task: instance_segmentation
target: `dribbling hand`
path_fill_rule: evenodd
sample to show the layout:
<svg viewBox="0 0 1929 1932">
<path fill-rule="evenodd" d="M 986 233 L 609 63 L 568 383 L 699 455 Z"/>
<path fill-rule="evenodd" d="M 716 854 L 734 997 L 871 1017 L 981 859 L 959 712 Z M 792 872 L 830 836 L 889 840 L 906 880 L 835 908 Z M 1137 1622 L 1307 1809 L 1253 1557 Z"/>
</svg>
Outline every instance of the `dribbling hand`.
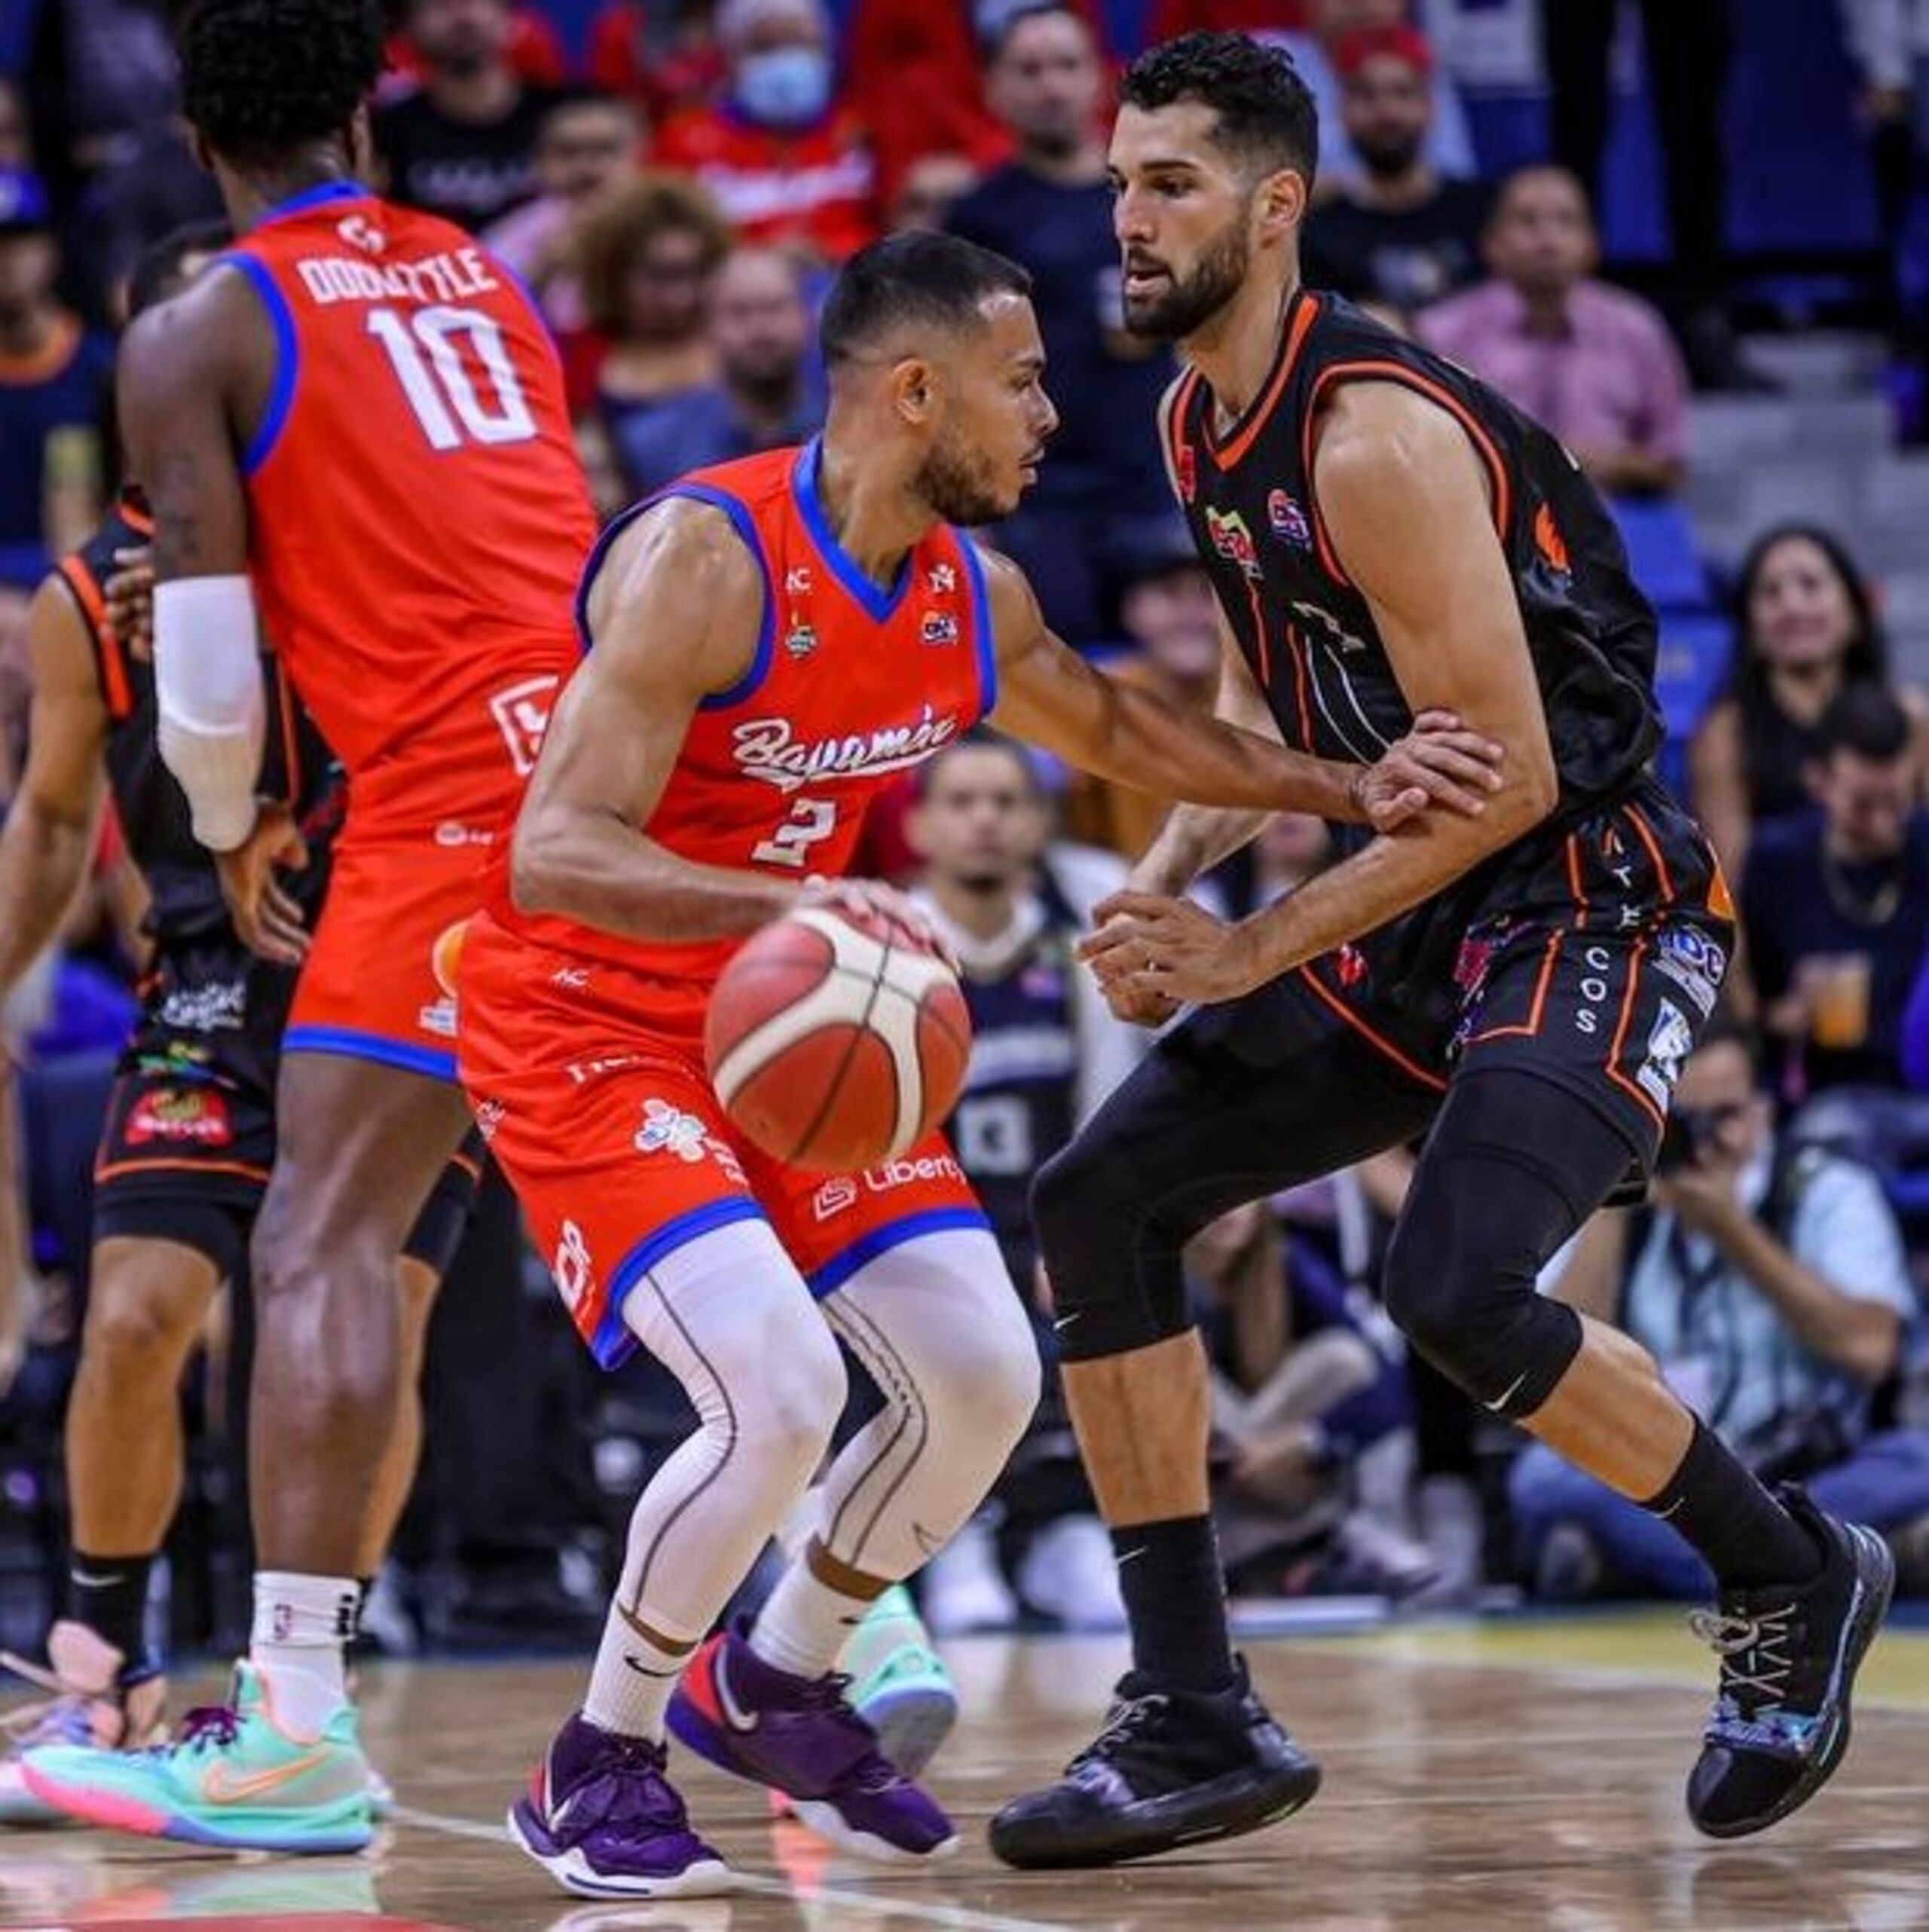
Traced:
<svg viewBox="0 0 1929 1932">
<path fill-rule="evenodd" d="M 955 973 L 959 968 L 950 946 L 925 913 L 903 892 L 882 882 L 870 879 L 815 876 L 806 881 L 801 905 L 827 905 L 850 916 L 859 927 L 886 940 L 940 958 Z"/>
<path fill-rule="evenodd" d="M 260 805 L 254 828 L 241 845 L 216 856 L 222 891 L 239 935 L 252 952 L 274 962 L 295 967 L 304 958 L 310 943 L 301 910 L 275 878 L 277 869 L 305 870 L 308 853 L 289 808 L 272 800 Z"/>
</svg>

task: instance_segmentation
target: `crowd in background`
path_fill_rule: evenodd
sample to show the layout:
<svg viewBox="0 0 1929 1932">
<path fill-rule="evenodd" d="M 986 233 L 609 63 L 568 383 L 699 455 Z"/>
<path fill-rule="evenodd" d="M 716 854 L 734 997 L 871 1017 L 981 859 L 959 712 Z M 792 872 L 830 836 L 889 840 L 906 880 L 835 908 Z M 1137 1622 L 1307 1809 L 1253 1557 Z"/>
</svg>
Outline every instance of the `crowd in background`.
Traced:
<svg viewBox="0 0 1929 1932">
<path fill-rule="evenodd" d="M 501 0 L 401 0 L 369 170 L 383 191 L 472 229 L 528 283 L 555 336 L 584 460 L 606 515 L 691 469 L 809 437 L 826 406 L 815 315 L 837 263 L 881 232 L 941 225 L 1020 259 L 1032 273 L 1061 426 L 1037 488 L 988 538 L 1021 560 L 1064 637 L 1181 707 L 1210 708 L 1220 649 L 1212 592 L 1172 509 L 1153 425 L 1173 358 L 1124 331 L 1104 155 L 1113 73 L 1131 47 L 1091 0 L 610 0 L 574 46 L 541 8 Z M 1929 705 L 1891 668 L 1877 593 L 1839 533 L 1792 524 L 1710 566 L 1732 614 L 1709 703 L 1674 726 L 1674 768 L 1720 851 L 1741 919 L 1722 1024 L 1691 1062 L 1653 1200 L 1597 1218 L 1545 1285 L 1641 1335 L 1709 1420 L 1759 1468 L 1811 1478 L 1896 1542 L 1906 1588 L 1929 1591 L 1929 1422 L 1918 1289 L 1929 1230 Z M 1452 72 L 1402 0 L 1158 0 L 1146 33 L 1238 26 L 1286 44 L 1321 103 L 1320 179 L 1304 238 L 1307 277 L 1471 368 L 1558 435 L 1634 530 L 1680 512 L 1696 390 L 1775 399 L 1733 330 L 1717 99 L 1736 22 L 1721 0 L 1652 0 L 1640 6 L 1674 255 L 1640 295 L 1599 272 L 1613 0 L 1551 0 L 1537 12 L 1552 108 L 1545 153 L 1498 176 L 1485 170 Z M 1269 1597 L 1336 1591 L 1463 1604 L 1510 1582 L 1549 1597 L 1698 1591 L 1702 1579 L 1644 1518 L 1485 1419 L 1401 1350 L 1375 1302 L 1376 1261 L 1411 1161 L 1399 1150 L 1331 1182 L 1230 1215 L 1195 1244 L 1190 1267 L 1215 1368 L 1215 1469 L 1223 1551 L 1236 1592 Z M 128 271 L 151 242 L 221 210 L 179 121 L 163 0 L 36 0 L 0 31 L 0 799 L 30 727 L 23 613 L 35 583 L 93 527 L 118 479 L 108 394 Z M 677 1427 L 670 1389 L 642 1369 L 606 1383 L 579 1359 L 497 1187 L 458 1262 L 431 1339 L 430 1463 L 370 1625 L 397 1647 L 594 1631 L 606 1557 L 645 1463 Z M 1024 1215 L 1026 1182 L 1145 1046 L 1105 1013 L 1071 952 L 1085 915 L 1150 839 L 1157 805 L 974 740 L 930 766 L 870 827 L 870 864 L 918 888 L 962 960 L 980 1047 L 952 1130 L 1050 1356 L 1050 1300 Z M 5 1016 L 31 1148 L 36 1267 L 0 1328 L 0 1637 L 36 1638 L 57 1515 L 58 1420 L 84 1306 L 86 1161 L 142 958 L 139 895 L 110 824 L 61 946 Z M 1030 1620 L 1102 1627 L 1119 1615 L 1111 1558 L 1055 1392 L 988 1510 L 926 1573 L 925 1611 L 939 1632 Z M 174 1622 L 189 1640 L 222 1636 L 247 1570 L 232 1479 L 244 1295 L 189 1384 L 197 1473 L 174 1548 Z M 1891 228 L 1908 219 L 1921 158 L 1909 8 L 1844 0 L 1842 39 Z M 1200 887 L 1234 912 L 1287 891 L 1326 861 L 1325 828 L 1285 816 Z M 1924 338 L 1898 282 L 1882 292 L 1894 359 L 1906 365 Z"/>
</svg>

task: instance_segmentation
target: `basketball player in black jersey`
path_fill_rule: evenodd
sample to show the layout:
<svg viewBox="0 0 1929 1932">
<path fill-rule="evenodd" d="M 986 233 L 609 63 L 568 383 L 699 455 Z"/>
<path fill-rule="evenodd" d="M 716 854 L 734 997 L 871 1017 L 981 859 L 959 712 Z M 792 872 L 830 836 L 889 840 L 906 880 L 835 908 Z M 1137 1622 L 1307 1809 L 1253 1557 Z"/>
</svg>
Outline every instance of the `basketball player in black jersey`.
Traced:
<svg viewBox="0 0 1929 1932">
<path fill-rule="evenodd" d="M 166 1684 L 142 1637 L 149 1570 L 173 1516 L 183 1475 L 179 1385 L 218 1286 L 239 1278 L 274 1154 L 276 1065 L 295 972 L 252 955 L 233 928 L 212 856 L 193 838 L 185 797 L 159 758 L 154 680 L 147 650 L 110 610 L 105 588 L 127 553 L 148 544 L 153 526 L 138 491 L 129 487 L 95 536 L 47 576 L 29 617 L 33 688 L 28 766 L 0 839 L 0 999 L 52 939 L 91 859 L 104 796 L 111 799 L 150 900 L 145 931 L 152 943 L 139 1016 L 118 1065 L 95 1168 L 89 1295 L 81 1359 L 68 1413 L 66 1456 L 73 1537 L 63 1615 L 50 1634 L 47 1668 L 6 1661 L 53 1694 L 35 1712 L 10 1713 L 11 1747 L 0 1759 L 0 1825 L 57 1822 L 18 1777 L 19 1753 L 41 1744 L 76 1742 L 133 1748 L 152 1741 Z M 283 800 L 308 843 L 307 867 L 289 878 L 283 924 L 310 928 L 326 887 L 329 844 L 342 813 L 343 783 L 328 749 L 280 678 L 271 677 L 263 794 Z M 408 1362 L 417 1363 L 433 1291 L 468 1222 L 479 1156 L 468 1148 L 445 1174 L 413 1234 L 397 1285 Z M 136 312 L 175 294 L 229 239 L 216 223 L 172 235 L 142 260 L 130 291 Z M 372 1572 L 406 1498 L 420 1441 L 413 1374 L 402 1377 L 403 1409 L 380 1481 L 365 1567 Z"/>
<path fill-rule="evenodd" d="M 1110 154 L 1129 326 L 1179 344 L 1191 366 L 1161 411 L 1173 481 L 1229 622 L 1221 711 L 1330 759 L 1371 760 L 1419 707 L 1448 708 L 1505 747 L 1504 786 L 1478 818 L 1435 818 L 1344 845 L 1343 861 L 1275 906 L 1230 926 L 1177 896 L 1195 874 L 1257 829 L 1248 816 L 1177 809 L 1085 948 L 1116 1010 L 1149 1021 L 1198 1003 L 1035 1186 L 1034 1200 L 1081 1447 L 1114 1537 L 1135 1658 L 1105 1728 L 1055 1786 L 1013 1802 L 992 1821 L 992 1848 L 1018 1865 L 1099 1864 L 1255 1828 L 1306 1802 L 1319 1773 L 1260 1706 L 1230 1651 L 1205 1483 L 1207 1378 L 1180 1292 L 1180 1247 L 1230 1206 L 1429 1134 L 1385 1266 L 1387 1305 L 1417 1349 L 1475 1398 L 1676 1525 L 1717 1578 L 1720 1690 L 1686 1793 L 1692 1821 L 1717 1837 L 1758 1831 L 1810 1798 L 1845 1747 L 1851 1681 L 1887 1605 L 1893 1566 L 1879 1537 L 1829 1519 L 1795 1490 L 1772 1496 L 1673 1396 L 1642 1350 L 1535 1290 L 1539 1269 L 1600 1203 L 1646 1182 L 1678 1072 L 1714 1005 L 1732 935 L 1728 897 L 1704 839 L 1647 770 L 1661 732 L 1652 689 L 1655 631 L 1607 513 L 1563 448 L 1469 375 L 1299 282 L 1298 237 L 1317 149 L 1313 105 L 1289 59 L 1234 35 L 1193 35 L 1149 52 L 1127 74 Z"/>
</svg>

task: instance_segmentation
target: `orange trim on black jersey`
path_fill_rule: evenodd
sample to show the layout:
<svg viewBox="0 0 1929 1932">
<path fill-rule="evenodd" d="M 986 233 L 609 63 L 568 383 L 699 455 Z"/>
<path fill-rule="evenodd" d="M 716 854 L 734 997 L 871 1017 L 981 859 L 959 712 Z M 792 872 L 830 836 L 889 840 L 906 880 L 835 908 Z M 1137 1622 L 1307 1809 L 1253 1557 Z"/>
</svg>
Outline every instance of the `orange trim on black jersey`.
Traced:
<svg viewBox="0 0 1929 1932">
<path fill-rule="evenodd" d="M 1322 564 L 1342 585 L 1351 585 L 1326 538 L 1323 519 L 1319 513 L 1314 478 L 1314 440 L 1320 393 L 1335 379 L 1386 381 L 1411 388 L 1448 411 L 1460 423 L 1488 467 L 1493 486 L 1493 512 L 1496 529 L 1505 547 L 1512 510 L 1512 482 L 1504 457 L 1487 429 L 1459 399 L 1429 377 L 1402 363 L 1380 359 L 1331 364 L 1315 378 L 1305 408 L 1302 433 L 1302 464 L 1317 549 Z"/>
<path fill-rule="evenodd" d="M 1548 937 L 1530 1011 L 1525 1020 L 1485 1029 L 1471 1035 L 1466 1044 L 1469 1047 L 1487 1041 L 1513 1037 L 1532 1038 L 1539 1035 L 1544 1017 L 1545 1006 L 1564 935 L 1563 931 L 1556 928 Z"/>
<path fill-rule="evenodd" d="M 133 533 L 145 538 L 151 538 L 155 526 L 151 512 L 143 505 L 124 494 L 116 506 L 116 513 Z"/>
<path fill-rule="evenodd" d="M 1658 841 L 1639 809 L 1631 804 L 1625 808 L 1627 817 L 1631 821 L 1654 867 L 1662 892 L 1663 907 L 1672 906 L 1677 896 L 1673 879 L 1664 858 Z"/>
<path fill-rule="evenodd" d="M 76 601 L 91 633 L 102 695 L 111 718 L 118 722 L 130 716 L 135 706 L 131 683 L 121 647 L 108 617 L 104 595 L 90 567 L 77 553 L 60 561 L 56 571 Z"/>
<path fill-rule="evenodd" d="M 1426 1070 L 1376 1030 L 1363 1016 L 1321 983 L 1310 964 L 1303 964 L 1297 969 L 1304 984 L 1337 1015 L 1406 1074 L 1433 1092 L 1445 1093 L 1448 1084 L 1444 1079 Z"/>
<path fill-rule="evenodd" d="M 1570 831 L 1565 842 L 1565 858 L 1569 885 L 1575 908 L 1575 922 L 1576 931 L 1587 928 L 1588 913 L 1582 875 L 1579 835 Z"/>
<path fill-rule="evenodd" d="M 115 1179 L 129 1174 L 153 1171 L 188 1172 L 200 1174 L 222 1174 L 244 1178 L 265 1184 L 270 1178 L 269 1169 L 252 1163 L 234 1161 L 207 1160 L 191 1158 L 137 1157 L 96 1166 L 93 1178 L 96 1183 Z"/>
<path fill-rule="evenodd" d="M 1318 298 L 1302 289 L 1291 323 L 1282 333 L 1282 346 L 1275 368 L 1259 396 L 1234 424 L 1223 443 L 1214 433 L 1209 414 L 1201 424 L 1201 439 L 1208 453 L 1222 471 L 1235 466 L 1244 458 L 1272 417 L 1296 367 L 1299 356 L 1322 306 Z"/>
<path fill-rule="evenodd" d="M 1186 471 L 1183 453 L 1185 448 L 1184 423 L 1201 380 L 1197 366 L 1189 365 L 1180 376 L 1172 392 L 1166 420 L 1167 457 L 1174 488 L 1185 497 L 1184 483 Z"/>
</svg>

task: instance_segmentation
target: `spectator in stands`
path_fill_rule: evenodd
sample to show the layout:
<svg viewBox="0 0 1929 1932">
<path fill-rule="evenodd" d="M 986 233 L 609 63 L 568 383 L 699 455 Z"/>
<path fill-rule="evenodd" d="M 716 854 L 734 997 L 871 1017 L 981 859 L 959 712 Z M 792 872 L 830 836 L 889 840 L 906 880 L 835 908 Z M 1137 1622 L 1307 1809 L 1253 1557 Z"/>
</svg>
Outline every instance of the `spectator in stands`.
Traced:
<svg viewBox="0 0 1929 1932">
<path fill-rule="evenodd" d="M 986 101 L 981 84 L 983 50 L 1032 0 L 861 0 L 851 19 L 850 97 L 870 136 L 878 167 L 882 205 L 891 206 L 913 164 L 928 154 L 960 155 L 980 173 L 1004 162 L 1011 153 L 1007 130 Z M 1074 0 L 1096 37 L 1103 35 L 1099 0 Z"/>
<path fill-rule="evenodd" d="M 1673 1385 L 1730 1447 L 1765 1479 L 1800 1478 L 1821 1507 L 1897 1537 L 1929 1515 L 1929 1438 L 1910 1430 L 1872 1434 L 1872 1398 L 1900 1362 L 1917 1304 L 1897 1225 L 1872 1172 L 1820 1148 L 1778 1144 L 1766 1101 L 1758 1095 L 1749 1036 L 1719 1021 L 1684 1063 L 1650 1211 L 1604 1211 L 1582 1230 L 1553 1284 L 1552 1293 L 1598 1320 L 1618 1325 L 1656 1356 Z M 1656 1518 L 1535 1444 L 1515 1463 L 1509 1487 L 1524 1566 L 1541 1595 L 1569 1600 L 1619 1591 L 1692 1598 L 1707 1595 L 1712 1583 L 1702 1561 Z"/>
<path fill-rule="evenodd" d="M 974 1521 L 922 1573 L 925 1614 L 937 1633 L 1013 1620 L 1013 1587 L 1029 1609 L 1073 1628 L 1112 1626 L 1123 1622 L 1114 1558 L 1082 1468 L 1056 1375 L 1048 1289 L 1041 1279 L 1028 1200 L 1032 1176 L 1136 1063 L 1150 1037 L 1113 1017 L 1074 952 L 1096 901 L 1123 882 L 1124 867 L 1112 856 L 1047 842 L 1050 817 L 1035 770 L 1023 748 L 986 732 L 974 732 L 919 769 L 919 797 L 906 828 L 925 868 L 914 896 L 953 950 L 974 1026 L 973 1053 L 966 1087 L 946 1129 L 958 1160 L 977 1190 L 1015 1286 L 1031 1311 L 1047 1373 L 1041 1408 L 995 1493 L 1009 1564 L 1000 1561 L 988 1519 Z"/>
<path fill-rule="evenodd" d="M 505 58 L 509 66 L 520 79 L 540 89 L 561 89 L 569 81 L 568 60 L 555 26 L 541 8 L 515 4 L 512 8 Z M 388 69 L 383 78 L 383 97 L 400 95 L 421 81 L 424 69 L 418 45 L 408 31 L 391 34 L 387 49 Z"/>
<path fill-rule="evenodd" d="M 575 244 L 591 334 L 564 344 L 573 406 L 600 426 L 613 449 L 620 446 L 633 423 L 671 398 L 714 380 L 715 354 L 706 329 L 707 298 L 717 268 L 730 250 L 729 226 L 708 194 L 695 183 L 668 171 L 646 170 L 585 212 Z"/>
<path fill-rule="evenodd" d="M 1133 657 L 1108 667 L 1112 674 L 1149 686 L 1172 709 L 1210 713 L 1218 692 L 1223 653 L 1220 613 L 1215 593 L 1185 524 L 1174 514 L 1158 526 L 1139 549 L 1120 598 L 1122 628 L 1135 650 Z M 1065 796 L 1064 821 L 1068 836 L 1136 861 L 1148 848 L 1167 808 L 1160 799 L 1081 773 L 1073 773 Z"/>
<path fill-rule="evenodd" d="M 1188 1285 L 1200 1314 L 1210 1363 L 1212 1420 L 1218 1453 L 1212 1506 L 1222 1560 L 1234 1594 L 1297 1594 L 1362 1590 L 1404 1596 L 1429 1581 L 1432 1570 L 1425 1549 L 1356 1508 L 1353 1475 L 1359 1453 L 1409 1423 L 1399 1357 L 1376 1342 L 1359 1320 L 1343 1280 L 1309 1244 L 1292 1243 L 1272 1204 L 1261 1200 L 1230 1211 L 1196 1237 L 1186 1255 Z"/>
<path fill-rule="evenodd" d="M 1014 12 L 988 50 L 987 97 L 1015 142 L 1017 155 L 954 206 L 947 225 L 952 232 L 1022 262 L 1034 276 L 1033 298 L 1048 358 L 1052 394 L 1061 420 L 1049 460 L 1020 510 L 1001 527 L 998 540 L 1028 572 L 1049 624 L 1075 645 L 1089 647 L 1114 634 L 1119 588 L 1147 532 L 1169 518 L 1172 500 L 1157 441 L 1157 405 L 1175 369 L 1168 351 L 1128 335 L 1123 324 L 1120 274 L 1099 117 L 1105 81 L 1096 36 L 1080 13 L 1064 5 Z"/>
<path fill-rule="evenodd" d="M 1869 587 L 1839 538 L 1816 526 L 1790 524 L 1778 526 L 1758 537 L 1742 561 L 1735 597 L 1738 636 L 1727 689 L 1699 728 L 1690 751 L 1693 804 L 1732 880 L 1742 877 L 1752 825 L 1771 816 L 1806 809 L 1811 802 L 1807 775 L 1817 757 L 1821 720 L 1837 695 L 1850 682 L 1888 680 L 1890 656 Z M 1900 693 L 1916 724 L 1919 772 L 1928 761 L 1921 749 L 1929 732 L 1929 706 L 1912 689 Z"/>
<path fill-rule="evenodd" d="M 813 330 L 799 264 L 793 256 L 774 248 L 745 247 L 734 251 L 718 269 L 710 298 L 708 332 L 717 371 L 715 381 L 665 399 L 658 407 L 627 417 L 616 439 L 616 454 L 631 495 L 652 494 L 689 470 L 808 439 L 821 425 L 825 397 L 814 380 Z"/>
<path fill-rule="evenodd" d="M 148 129 L 136 138 L 124 158 L 104 171 L 90 188 L 82 211 L 90 238 L 77 298 L 120 327 L 125 318 L 127 283 L 142 256 L 159 240 L 184 228 L 226 219 L 224 206 L 213 176 L 195 157 L 186 120 L 177 115 Z"/>
<path fill-rule="evenodd" d="M 1903 1016 L 1918 964 L 1929 944 L 1929 814 L 1919 808 L 1912 719 L 1888 686 L 1866 681 L 1845 686 L 1824 716 L 1810 781 L 1817 809 L 1759 825 L 1750 845 L 1740 899 L 1747 958 L 1774 1056 L 1770 1084 L 1786 1105 L 1796 1107 L 1814 1093 L 1838 1086 L 1899 1087 Z"/>
<path fill-rule="evenodd" d="M 1434 118 L 1432 55 L 1425 38 L 1409 27 L 1398 26 L 1351 33 L 1337 44 L 1333 59 L 1341 82 L 1344 127 L 1360 160 L 1362 173 L 1310 210 L 1304 231 L 1304 274 L 1308 283 L 1409 314 L 1469 286 L 1478 276 L 1481 240 L 1492 196 L 1484 182 L 1440 176 L 1425 157 L 1426 134 Z"/>
<path fill-rule="evenodd" d="M 889 233 L 943 229 L 955 205 L 978 185 L 981 176 L 978 168 L 967 156 L 937 151 L 919 157 L 904 172 L 888 206 L 885 225 Z"/>
<path fill-rule="evenodd" d="M 729 78 L 729 63 L 716 38 L 714 0 L 676 0 L 668 7 L 652 6 L 645 0 L 606 0 L 592 23 L 588 53 L 588 75 L 597 87 L 635 102 L 650 123 L 657 126 L 680 111 L 709 105 L 721 96 Z"/>
<path fill-rule="evenodd" d="M 537 294 L 552 327 L 559 335 L 581 331 L 587 320 L 581 285 L 570 250 L 573 225 L 586 209 L 628 176 L 635 169 L 639 131 L 634 110 L 625 99 L 585 89 L 558 93 L 545 114 L 537 137 L 534 161 L 537 195 L 488 228 L 483 240 Z"/>
<path fill-rule="evenodd" d="M 0 643 L 2 650 L 23 619 L 26 598 L 49 567 L 49 558 L 79 544 L 99 520 L 103 497 L 102 431 L 112 361 L 112 344 L 87 329 L 56 295 L 61 261 L 45 186 L 35 174 L 0 170 Z"/>
<path fill-rule="evenodd" d="M 509 57 L 515 19 L 508 0 L 405 0 L 402 22 L 420 69 L 420 84 L 411 92 L 376 107 L 372 130 L 393 198 L 480 232 L 537 192 L 534 157 L 538 134 L 551 98 L 549 90 L 530 84 L 518 73 Z"/>
<path fill-rule="evenodd" d="M 1350 37 L 1359 33 L 1380 33 L 1409 26 L 1407 0 L 1307 0 L 1308 30 L 1293 32 L 1280 24 L 1257 35 L 1284 46 L 1315 97 L 1319 125 L 1319 186 L 1327 188 L 1362 179 L 1368 170 L 1346 124 L 1338 50 Z M 1434 82 L 1434 112 L 1426 133 L 1423 156 L 1435 174 L 1450 178 L 1470 178 L 1480 172 L 1465 109 L 1449 78 L 1436 75 Z"/>
<path fill-rule="evenodd" d="M 1640 0 L 1648 89 L 1665 163 L 1665 191 L 1671 237 L 1671 303 L 1695 383 L 1704 389 L 1759 390 L 1772 387 L 1740 356 L 1727 313 L 1726 168 L 1721 107 L 1730 63 L 1729 0 Z M 1553 159 L 1582 183 L 1589 200 L 1597 206 L 1609 123 L 1610 67 L 1621 0 L 1541 0 L 1543 46 L 1551 95 Z"/>
<path fill-rule="evenodd" d="M 788 244 L 827 264 L 839 262 L 879 233 L 880 207 L 875 165 L 860 119 L 838 90 L 830 19 L 822 0 L 722 0 L 717 11 L 717 37 L 730 65 L 726 99 L 719 105 L 686 111 L 664 124 L 654 151 L 659 164 L 690 171 L 714 196 L 743 240 Z"/>
<path fill-rule="evenodd" d="M 1639 298 L 1593 279 L 1598 246 L 1586 197 L 1579 182 L 1565 170 L 1536 165 L 1517 172 L 1501 188 L 1485 237 L 1490 280 L 1422 313 L 1414 329 L 1422 342 L 1467 365 L 1562 440 L 1600 489 L 1637 495 L 1672 492 L 1681 479 L 1687 432 L 1686 381 L 1679 352 L 1658 314 Z"/>
</svg>

